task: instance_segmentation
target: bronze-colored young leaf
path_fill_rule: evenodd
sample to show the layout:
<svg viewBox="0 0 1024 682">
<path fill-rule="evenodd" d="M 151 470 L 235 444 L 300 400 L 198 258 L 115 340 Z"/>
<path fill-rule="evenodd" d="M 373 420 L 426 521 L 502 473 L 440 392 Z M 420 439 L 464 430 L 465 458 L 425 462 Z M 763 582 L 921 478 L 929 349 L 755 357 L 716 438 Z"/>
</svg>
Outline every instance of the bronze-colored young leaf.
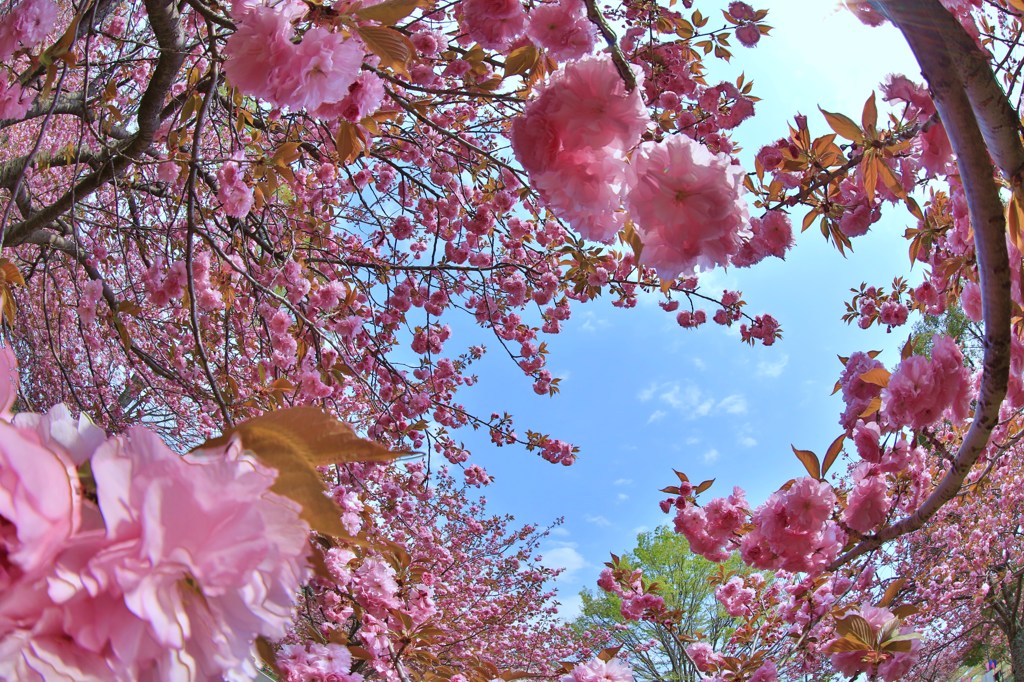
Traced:
<svg viewBox="0 0 1024 682">
<path fill-rule="evenodd" d="M 862 381 L 866 383 L 879 386 L 883 388 L 887 386 L 891 375 L 887 370 L 881 367 L 876 367 L 861 374 L 858 378 Z"/>
<path fill-rule="evenodd" d="M 703 493 L 711 487 L 715 480 L 716 479 L 710 479 L 702 482 L 694 488 L 694 493 L 697 494 Z"/>
<path fill-rule="evenodd" d="M 828 646 L 826 650 L 827 653 L 834 653 L 860 651 L 867 651 L 871 649 L 863 642 L 855 637 L 841 637 Z"/>
<path fill-rule="evenodd" d="M 395 70 L 400 73 L 405 73 L 408 64 L 415 53 L 415 49 L 410 40 L 400 32 L 390 28 L 379 26 L 363 26 L 356 29 L 359 35 L 369 49 L 381 59 L 381 65 Z"/>
<path fill-rule="evenodd" d="M 419 5 L 419 0 L 383 0 L 383 2 L 358 8 L 354 13 L 360 19 L 378 22 L 385 25 L 393 25 L 410 15 Z"/>
<path fill-rule="evenodd" d="M 261 462 L 279 471 L 272 490 L 299 503 L 303 510 L 301 515 L 315 531 L 331 536 L 349 537 L 340 521 L 341 510 L 325 493 L 324 482 L 315 467 L 344 462 L 390 461 L 401 455 L 356 435 L 351 428 L 317 408 L 304 406 L 270 412 L 238 425 L 221 436 L 206 442 L 202 448 L 214 448 L 226 445 L 233 435 L 240 436 L 243 448 L 252 452 Z"/>
<path fill-rule="evenodd" d="M 829 112 L 819 108 L 821 112 L 832 129 L 841 136 L 855 142 L 862 142 L 864 138 L 863 132 L 852 119 L 842 114 Z"/>
<path fill-rule="evenodd" d="M 527 73 L 531 70 L 541 54 L 533 44 L 528 44 L 515 49 L 510 52 L 505 59 L 504 67 L 504 75 L 506 78 Z"/>
<path fill-rule="evenodd" d="M 822 478 L 826 475 L 829 470 L 842 450 L 842 447 L 845 440 L 845 434 L 840 434 L 833 442 L 828 449 L 822 464 L 821 471 Z"/>
<path fill-rule="evenodd" d="M 887 608 L 893 601 L 906 582 L 906 578 L 897 578 L 888 585 L 879 604 L 880 607 Z"/>
<path fill-rule="evenodd" d="M 23 276 L 15 264 L 7 258 L 0 258 L 0 281 L 9 284 L 14 284 L 20 286 L 25 286 L 25 281 Z"/>
<path fill-rule="evenodd" d="M 859 417 L 864 418 L 870 417 L 879 411 L 881 406 L 881 397 L 876 397 L 871 400 L 863 412 L 858 415 Z"/>
<path fill-rule="evenodd" d="M 915 640 L 921 639 L 922 635 L 920 633 L 912 632 L 910 633 L 896 635 L 883 641 L 880 646 L 881 650 L 892 652 L 907 652 L 911 651 L 913 644 Z"/>
<path fill-rule="evenodd" d="M 284 673 L 276 664 L 276 657 L 273 645 L 267 638 L 260 636 L 255 641 L 257 652 L 261 660 L 280 678 L 284 678 Z"/>
<path fill-rule="evenodd" d="M 862 616 L 854 614 L 846 617 L 836 622 L 836 630 L 841 636 L 855 641 L 858 640 L 866 645 L 866 648 L 873 648 L 875 640 L 875 633 L 871 625 Z"/>
<path fill-rule="evenodd" d="M 877 124 L 877 107 L 874 91 L 865 103 L 862 113 L 862 126 L 865 131 L 874 131 Z"/>
<path fill-rule="evenodd" d="M 804 466 L 810 476 L 820 481 L 821 475 L 821 470 L 819 461 L 817 457 L 813 452 L 806 450 L 800 450 L 791 445 L 791 447 L 794 453 Z"/>
</svg>

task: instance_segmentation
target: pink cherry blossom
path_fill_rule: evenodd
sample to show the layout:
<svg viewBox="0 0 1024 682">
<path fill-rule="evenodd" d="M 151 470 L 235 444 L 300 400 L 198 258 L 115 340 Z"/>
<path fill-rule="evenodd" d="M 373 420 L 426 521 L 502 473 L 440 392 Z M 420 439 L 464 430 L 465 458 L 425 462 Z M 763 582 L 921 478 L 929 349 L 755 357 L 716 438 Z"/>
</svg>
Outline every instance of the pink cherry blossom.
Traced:
<svg viewBox="0 0 1024 682">
<path fill-rule="evenodd" d="M 222 203 L 227 214 L 236 218 L 244 218 L 250 211 L 254 201 L 253 190 L 244 181 L 241 172 L 236 161 L 227 161 L 218 172 L 218 180 L 220 184 L 218 191 L 218 197 Z"/>
<path fill-rule="evenodd" d="M 534 43 L 545 49 L 552 58 L 559 61 L 578 59 L 589 53 L 594 48 L 596 37 L 596 28 L 586 17 L 582 2 L 578 0 L 561 0 L 556 3 L 539 5 L 530 12 L 527 34 Z"/>
<path fill-rule="evenodd" d="M 843 513 L 844 520 L 849 527 L 865 534 L 879 524 L 885 517 L 889 510 L 891 502 L 888 496 L 888 487 L 884 478 L 876 475 L 861 478 L 847 497 L 847 506 Z"/>
<path fill-rule="evenodd" d="M 544 112 L 560 134 L 563 146 L 568 149 L 599 148 L 611 147 L 620 150 L 628 150 L 638 143 L 649 122 L 649 116 L 640 93 L 640 86 L 628 92 L 625 83 L 609 56 L 585 58 L 568 64 L 549 81 L 541 95 L 549 100 Z"/>
<path fill-rule="evenodd" d="M 17 360 L 13 351 L 9 345 L 1 345 L 0 350 L 0 420 L 9 421 L 12 415 L 12 409 L 18 397 L 19 378 Z"/>
<path fill-rule="evenodd" d="M 464 0 L 461 4 L 463 15 L 463 27 L 471 39 L 488 49 L 503 49 L 507 47 L 524 32 L 526 21 L 526 13 L 519 0 Z"/>
<path fill-rule="evenodd" d="M 231 13 L 238 26 L 237 30 L 231 35 L 224 48 L 225 59 L 224 70 L 230 83 L 246 94 L 270 100 L 276 95 L 274 89 L 281 63 L 290 65 L 290 56 L 293 48 L 290 41 L 293 34 L 291 22 L 297 12 L 289 2 L 277 8 L 261 4 L 237 3 Z"/>
<path fill-rule="evenodd" d="M 343 38 L 339 33 L 331 32 L 319 27 L 313 27 L 304 34 L 303 40 L 289 52 L 289 63 L 281 64 L 272 101 L 292 108 L 313 110 L 325 103 L 338 102 L 345 98 L 349 88 L 359 75 L 363 54 L 362 44 L 355 40 Z"/>
<path fill-rule="evenodd" d="M 18 119 L 24 116 L 32 104 L 33 96 L 30 90 L 23 89 L 17 81 L 9 81 L 7 75 L 0 75 L 0 120 L 9 119 Z"/>
<path fill-rule="evenodd" d="M 758 26 L 754 23 L 750 22 L 746 22 L 737 27 L 735 31 L 735 35 L 738 41 L 745 47 L 750 48 L 756 46 L 762 36 Z"/>
<path fill-rule="evenodd" d="M 936 335 L 931 359 L 921 356 L 913 356 L 901 362 L 891 377 L 882 395 L 883 401 L 882 409 L 886 417 L 895 424 L 908 426 L 915 429 L 923 428 L 935 422 L 947 411 L 955 419 L 961 420 L 967 417 L 970 378 L 959 349 L 950 337 Z"/>
<path fill-rule="evenodd" d="M 52 0 L 23 0 L 9 14 L 0 17 L 0 61 L 6 61 L 20 45 L 28 49 L 34 48 L 46 38 L 53 29 L 58 16 L 58 8 Z M 0 113 L 0 119 L 5 117 Z"/>
<path fill-rule="evenodd" d="M 631 671 L 627 665 L 618 660 L 604 661 L 596 658 L 586 663 L 575 666 L 570 674 L 562 677 L 560 682 L 635 682 Z"/>
<path fill-rule="evenodd" d="M 731 256 L 739 250 L 743 239 L 750 237 L 746 206 L 742 198 L 742 170 L 731 164 L 727 156 L 711 154 L 705 147 L 684 136 L 674 136 L 662 142 L 645 142 L 634 152 L 629 169 L 626 205 L 644 242 L 643 258 L 664 280 L 692 272 L 698 267 L 705 269 L 728 265 Z"/>
<path fill-rule="evenodd" d="M 705 642 L 696 642 L 685 647 L 686 654 L 689 656 L 695 666 L 702 672 L 708 672 L 717 667 L 723 662 L 723 657 L 715 651 L 711 645 Z"/>
<path fill-rule="evenodd" d="M 748 3 L 736 0 L 728 5 L 728 13 L 737 20 L 742 21 L 752 21 L 756 19 L 754 9 Z"/>
<path fill-rule="evenodd" d="M 599 150 L 580 150 L 572 152 L 561 152 L 547 171 L 534 175 L 534 181 L 538 189 L 557 215 L 565 219 L 586 238 L 597 241 L 611 242 L 623 224 L 624 216 L 620 210 L 621 192 L 625 179 L 625 164 L 616 157 Z"/>
<path fill-rule="evenodd" d="M 340 110 L 341 117 L 350 122 L 357 122 L 375 113 L 382 103 L 385 94 L 384 81 L 373 73 L 363 72 L 351 86 L 347 95 L 337 105 Z"/>
<path fill-rule="evenodd" d="M 88 533 L 73 541 L 61 563 L 50 593 L 65 612 L 65 629 L 74 640 L 99 646 L 108 641 L 126 665 L 152 666 L 166 677 L 189 666 L 209 676 L 237 670 L 251 675 L 250 639 L 257 635 L 280 638 L 290 620 L 296 591 L 306 576 L 306 526 L 295 503 L 268 491 L 276 474 L 242 453 L 237 441 L 223 451 L 194 453 L 187 458 L 179 457 L 150 432 L 137 428 L 102 445 L 91 460 L 105 529 Z"/>
<path fill-rule="evenodd" d="M 40 444 L 31 432 L 23 431 L 6 422 L 0 422 L 0 594 L 16 589 L 14 585 L 48 566 L 78 527 L 80 516 L 77 482 L 70 461 Z"/>
<path fill-rule="evenodd" d="M 983 317 L 982 303 L 980 286 L 976 283 L 972 282 L 966 282 L 963 286 L 961 294 L 961 306 L 966 316 L 974 322 L 980 322 Z"/>
<path fill-rule="evenodd" d="M 842 396 L 847 408 L 840 419 L 841 425 L 848 429 L 853 428 L 860 414 L 866 410 L 874 398 L 878 397 L 882 388 L 876 384 L 863 381 L 860 377 L 867 372 L 873 369 L 883 367 L 882 363 L 866 353 L 857 351 L 850 356 L 845 365 L 839 381 L 842 388 Z"/>
</svg>

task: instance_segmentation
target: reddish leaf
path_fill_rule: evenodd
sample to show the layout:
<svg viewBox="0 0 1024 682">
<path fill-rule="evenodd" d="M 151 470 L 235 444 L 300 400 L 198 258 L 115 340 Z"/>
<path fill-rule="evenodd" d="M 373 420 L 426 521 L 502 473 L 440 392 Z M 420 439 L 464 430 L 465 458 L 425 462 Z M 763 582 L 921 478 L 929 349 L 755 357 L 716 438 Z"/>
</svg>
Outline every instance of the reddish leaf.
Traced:
<svg viewBox="0 0 1024 682">
<path fill-rule="evenodd" d="M 820 480 L 821 476 L 821 470 L 819 461 L 817 457 L 813 452 L 806 450 L 800 450 L 791 445 L 793 451 L 804 466 L 810 476 L 816 479 Z"/>
<path fill-rule="evenodd" d="M 842 447 L 845 440 L 845 434 L 840 434 L 833 442 L 826 453 L 822 466 L 821 474 L 823 478 L 831 467 L 842 450 Z"/>
</svg>

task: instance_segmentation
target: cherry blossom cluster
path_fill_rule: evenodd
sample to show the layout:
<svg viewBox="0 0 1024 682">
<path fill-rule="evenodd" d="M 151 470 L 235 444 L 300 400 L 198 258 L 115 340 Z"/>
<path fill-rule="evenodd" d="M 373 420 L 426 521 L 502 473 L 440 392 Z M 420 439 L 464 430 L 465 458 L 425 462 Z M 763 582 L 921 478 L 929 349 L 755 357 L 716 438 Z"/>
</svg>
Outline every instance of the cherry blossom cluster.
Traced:
<svg viewBox="0 0 1024 682">
<path fill-rule="evenodd" d="M 58 8 L 52 0 L 27 0 L 16 5 L 8 5 L 9 9 L 5 14 L 0 14 L 0 62 L 4 63 L 4 68 L 0 69 L 0 120 L 21 118 L 26 114 L 34 99 L 32 92 L 24 88 L 12 74 L 7 66 L 14 54 L 19 50 L 29 51 L 38 46 L 53 30 L 57 20 Z"/>
<path fill-rule="evenodd" d="M 298 620 L 276 652 L 276 665 L 289 680 L 312 680 L 328 664 L 344 667 L 350 659 L 340 650 L 329 655 L 309 638 L 309 632 L 354 651 L 353 670 L 372 679 L 400 680 L 403 674 L 445 671 L 452 677 L 485 662 L 496 670 L 523 670 L 552 677 L 557 661 L 588 655 L 588 642 L 557 620 L 551 581 L 556 573 L 540 565 L 536 556 L 543 534 L 531 526 L 513 528 L 510 517 L 488 516 L 484 501 L 476 499 L 446 470 L 433 473 L 428 483 L 425 464 L 413 461 L 400 469 L 352 463 L 327 472 L 347 530 L 360 540 L 357 544 L 341 543 L 323 552 L 326 572 L 309 582 Z"/>
<path fill-rule="evenodd" d="M 0 425 L 0 528 L 4 544 L 0 562 L 0 675 L 6 679 L 39 680 L 225 679 L 251 679 L 256 674 L 252 649 L 255 637 L 281 638 L 292 621 L 298 589 L 307 578 L 308 530 L 296 503 L 269 490 L 277 474 L 244 453 L 237 439 L 224 449 L 195 451 L 182 458 L 142 426 L 110 439 L 85 416 L 75 419 L 62 404 L 43 414 L 11 411 L 17 392 L 17 368 L 10 347 L 1 348 Z"/>
</svg>

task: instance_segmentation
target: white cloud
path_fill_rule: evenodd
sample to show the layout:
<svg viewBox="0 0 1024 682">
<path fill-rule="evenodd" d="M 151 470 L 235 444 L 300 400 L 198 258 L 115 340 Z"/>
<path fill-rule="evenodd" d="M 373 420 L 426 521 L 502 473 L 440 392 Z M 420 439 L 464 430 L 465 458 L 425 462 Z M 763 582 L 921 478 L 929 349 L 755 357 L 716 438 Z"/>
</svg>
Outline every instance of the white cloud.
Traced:
<svg viewBox="0 0 1024 682">
<path fill-rule="evenodd" d="M 618 486 L 624 486 L 633 484 L 633 479 L 625 478 L 619 478 L 613 481 L 613 485 Z"/>
<path fill-rule="evenodd" d="M 690 381 L 670 381 L 668 382 L 654 382 L 637 392 L 637 399 L 641 402 L 647 402 L 656 398 L 665 407 L 680 413 L 687 419 L 695 419 L 719 413 L 742 414 L 747 411 L 747 401 L 743 394 L 732 394 L 720 399 L 707 394 L 696 384 Z M 664 409 L 657 409 L 649 415 L 647 423 L 653 423 L 667 416 Z"/>
<path fill-rule="evenodd" d="M 582 613 L 582 597 L 578 594 L 568 594 L 563 596 L 560 592 L 557 598 L 559 605 L 557 611 L 558 617 L 567 622 L 575 620 Z"/>
<path fill-rule="evenodd" d="M 658 387 L 658 383 L 652 383 L 650 386 L 642 390 L 638 393 L 637 398 L 640 402 L 646 402 L 652 399 Z"/>
<path fill-rule="evenodd" d="M 707 366 L 705 362 L 701 358 L 697 357 L 693 357 L 692 360 L 693 365 L 699 370 L 705 370 Z"/>
<path fill-rule="evenodd" d="M 747 410 L 747 405 L 745 397 L 741 394 L 732 394 L 722 399 L 717 405 L 717 409 L 725 412 L 729 414 L 744 414 Z"/>
<path fill-rule="evenodd" d="M 591 523 L 600 527 L 607 527 L 611 525 L 611 523 L 607 518 L 602 515 L 587 515 L 583 518 L 586 522 Z"/>
<path fill-rule="evenodd" d="M 685 445 L 695 445 L 700 442 L 700 438 L 694 436 L 690 436 L 685 439 Z"/>
<path fill-rule="evenodd" d="M 677 381 L 662 385 L 662 390 L 658 397 L 669 406 L 693 418 L 707 416 L 714 407 L 714 400 L 704 395 L 700 388 L 691 383 L 680 385 Z"/>
<path fill-rule="evenodd" d="M 757 364 L 756 372 L 757 376 L 768 378 L 776 378 L 780 376 L 787 365 L 789 359 L 788 355 L 782 354 L 775 362 L 761 361 Z"/>
<path fill-rule="evenodd" d="M 583 331 L 592 332 L 592 333 L 609 326 L 609 322 L 605 319 L 597 316 L 594 312 L 589 310 L 582 313 L 583 321 L 581 328 Z"/>
<path fill-rule="evenodd" d="M 717 450 L 713 448 L 704 453 L 703 459 L 706 464 L 711 464 L 715 462 L 719 459 L 720 454 Z"/>
<path fill-rule="evenodd" d="M 563 543 L 559 546 L 541 551 L 541 565 L 551 569 L 563 569 L 558 578 L 558 582 L 569 582 L 574 578 L 574 574 L 586 566 L 587 562 L 577 549 L 574 543 Z"/>
<path fill-rule="evenodd" d="M 621 501 L 625 501 L 629 499 L 629 495 L 624 493 L 618 493 L 617 496 L 617 500 L 621 502 Z"/>
<path fill-rule="evenodd" d="M 550 536 L 563 537 L 568 537 L 572 533 L 565 528 L 561 526 L 557 526 L 550 529 L 549 534 Z"/>
<path fill-rule="evenodd" d="M 738 433 L 737 437 L 737 441 L 742 447 L 751 448 L 756 446 L 759 442 L 752 436 L 752 428 L 750 424 L 743 424 Z"/>
</svg>

